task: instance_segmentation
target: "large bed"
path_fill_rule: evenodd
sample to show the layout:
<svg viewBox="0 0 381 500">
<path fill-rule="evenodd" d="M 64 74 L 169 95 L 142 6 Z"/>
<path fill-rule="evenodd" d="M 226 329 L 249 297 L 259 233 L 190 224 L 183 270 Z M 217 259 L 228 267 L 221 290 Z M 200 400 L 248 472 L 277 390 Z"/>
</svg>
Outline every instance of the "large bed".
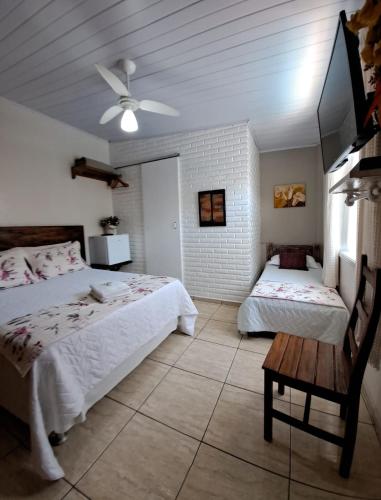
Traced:
<svg viewBox="0 0 381 500">
<path fill-rule="evenodd" d="M 254 288 L 250 296 L 246 298 L 239 310 L 238 317 L 238 329 L 251 335 L 273 334 L 280 331 L 335 344 L 340 343 L 343 339 L 349 316 L 348 310 L 339 296 L 334 295 L 335 301 L 330 305 L 301 301 L 297 298 L 286 297 L 284 293 L 278 297 L 276 292 L 262 296 L 255 291 L 268 284 L 277 285 L 273 290 L 280 289 L 281 285 L 290 286 L 295 290 L 311 286 L 315 289 L 329 290 L 331 295 L 336 292 L 323 286 L 322 277 L 322 270 L 317 247 L 306 245 L 278 245 L 268 244 L 267 249 L 267 259 L 264 270 Z M 281 251 L 304 251 L 315 260 L 316 266 L 307 270 L 281 269 L 277 266 L 270 263 L 270 259 L 281 252 Z"/>
<path fill-rule="evenodd" d="M 83 421 L 89 408 L 104 396 L 129 373 L 172 332 L 177 329 L 186 334 L 193 335 L 197 311 L 183 285 L 177 280 L 173 280 L 152 293 L 116 309 L 103 318 L 51 344 L 34 362 L 28 374 L 24 378 L 9 361 L 0 355 L 0 405 L 29 425 L 30 429 L 32 454 L 35 470 L 46 479 L 55 480 L 65 475 L 56 459 L 48 439 L 50 433 L 65 433 L 76 423 Z M 89 293 L 89 285 L 119 280 L 133 279 L 135 275 L 88 268 L 29 285 L 0 290 L 0 326 L 15 318 L 61 304 L 67 304 Z M 79 226 L 62 226 L 37 228 L 0 228 L 0 251 L 16 246 L 41 245 L 72 240 L 80 241 L 84 258 L 83 228 Z"/>
</svg>

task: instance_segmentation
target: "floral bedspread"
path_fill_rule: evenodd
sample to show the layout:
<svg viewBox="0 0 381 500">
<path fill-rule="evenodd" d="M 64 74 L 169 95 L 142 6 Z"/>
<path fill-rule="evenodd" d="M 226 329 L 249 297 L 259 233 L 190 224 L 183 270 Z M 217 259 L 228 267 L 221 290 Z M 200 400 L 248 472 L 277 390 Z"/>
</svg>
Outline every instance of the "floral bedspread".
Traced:
<svg viewBox="0 0 381 500">
<path fill-rule="evenodd" d="M 121 298 L 115 299 L 105 303 L 98 302 L 89 294 L 74 302 L 50 307 L 34 313 L 15 318 L 0 327 L 0 353 L 13 364 L 23 377 L 27 374 L 35 361 L 48 346 L 104 318 L 116 310 L 132 302 L 136 301 L 170 283 L 176 280 L 168 277 L 144 275 L 137 275 L 125 281 L 129 288 L 128 293 Z"/>
<path fill-rule="evenodd" d="M 344 308 L 346 308 L 341 298 L 335 289 L 314 284 L 302 284 L 281 282 L 266 280 L 260 280 L 255 286 L 250 296 L 256 297 L 280 299 L 294 301 L 312 303 L 320 305 Z"/>
</svg>

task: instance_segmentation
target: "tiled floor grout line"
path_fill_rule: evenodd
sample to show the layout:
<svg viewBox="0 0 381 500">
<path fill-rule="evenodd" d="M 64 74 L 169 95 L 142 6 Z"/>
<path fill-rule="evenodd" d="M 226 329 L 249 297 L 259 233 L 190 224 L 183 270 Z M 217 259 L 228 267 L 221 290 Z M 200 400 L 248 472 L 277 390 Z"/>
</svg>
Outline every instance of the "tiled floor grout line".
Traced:
<svg viewBox="0 0 381 500">
<path fill-rule="evenodd" d="M 238 456 L 203 440 L 205 436 L 225 386 L 237 387 L 225 382 L 218 381 L 222 383 L 222 386 L 220 392 L 201 440 L 193 436 L 166 423 L 161 421 L 156 418 L 146 414 L 140 410 L 149 395 L 139 407 L 139 410 L 134 409 L 124 403 L 113 400 L 118 403 L 147 418 L 187 437 L 199 442 L 199 445 L 197 449 L 192 462 L 176 497 L 180 494 L 183 485 L 187 477 L 196 457 L 201 444 L 208 446 L 241 461 L 265 471 L 288 480 L 288 488 L 290 493 L 291 481 L 302 484 L 317 490 L 323 491 L 345 497 L 358 500 L 369 500 L 369 497 L 360 497 L 347 495 L 343 495 L 334 491 L 316 487 L 316 486 L 296 480 L 291 478 L 291 457 L 290 455 L 289 475 L 284 475 Z M 75 484 L 73 484 L 66 480 L 71 486 L 76 488 L 80 493 L 85 494 L 76 486 L 86 473 L 87 474 L 111 444 L 118 436 L 122 431 L 130 422 L 134 416 L 134 414 L 123 427 L 120 432 L 116 435 L 107 447 L 102 452 Z M 258 394 L 263 396 L 263 394 L 243 388 L 247 392 Z M 291 425 L 290 428 L 290 441 L 289 452 L 291 456 Z M 235 358 L 235 355 L 232 361 L 225 381 L 227 378 Z M 292 403 L 289 400 L 290 412 Z M 150 394 L 156 389 L 161 382 L 160 382 Z M 208 379 L 214 381 L 214 379 Z M 166 377 L 164 376 L 162 380 Z"/>
<path fill-rule="evenodd" d="M 137 413 L 134 409 L 134 414 L 130 417 L 120 430 L 102 451 L 99 455 L 91 464 L 81 476 L 73 485 L 82 494 L 86 495 L 80 489 L 77 485 L 83 478 L 92 468 L 98 461 L 115 440 L 121 433 L 129 423 L 135 415 Z"/>
<path fill-rule="evenodd" d="M 292 480 L 292 482 L 300 484 L 311 488 L 315 490 L 324 492 L 329 493 L 335 495 L 341 499 L 341 498 L 357 500 L 378 500 L 377 498 L 371 497 L 365 497 L 349 495 L 326 489 L 314 486 L 310 484 L 302 482 L 303 481 L 292 479 L 290 479 L 290 484 Z"/>
<path fill-rule="evenodd" d="M 66 483 L 72 487 L 65 495 L 64 498 L 74 489 L 87 498 L 90 498 L 78 488 L 78 484 L 83 478 L 94 466 L 115 440 L 132 420 L 137 413 L 156 422 L 199 442 L 199 444 L 188 470 L 176 496 L 177 498 L 183 487 L 199 451 L 201 444 L 204 444 L 238 460 L 281 477 L 288 479 L 288 498 L 290 498 L 290 491 L 291 481 L 307 486 L 315 490 L 331 493 L 351 499 L 361 499 L 368 500 L 370 497 L 362 497 L 347 495 L 315 486 L 297 480 L 291 479 L 291 446 L 292 438 L 290 425 L 290 443 L 289 450 L 290 454 L 289 477 L 285 476 L 244 459 L 208 443 L 204 441 L 204 439 L 220 399 L 225 386 L 231 386 L 262 396 L 264 394 L 226 382 L 227 380 L 239 350 L 243 350 L 247 352 L 256 352 L 240 348 L 243 336 L 237 348 L 198 338 L 203 329 L 208 325 L 209 321 L 214 320 L 211 316 L 190 343 L 179 356 L 175 363 L 183 356 L 196 339 L 218 345 L 222 345 L 232 348 L 236 350 L 224 381 L 214 379 L 210 377 L 193 372 L 162 361 L 152 360 L 169 367 L 167 372 L 143 401 L 137 410 L 107 395 L 105 396 L 113 401 L 122 405 L 134 412 L 133 414 L 95 460 L 91 464 L 78 480 L 73 484 L 65 478 Z M 194 374 L 204 378 L 222 383 L 218 397 L 201 440 L 190 435 L 141 412 L 140 408 L 144 405 L 147 400 L 166 377 L 173 367 L 185 372 Z M 22 444 L 16 446 L 1 458 L 5 458 L 12 453 L 18 448 L 25 448 Z M 339 416 L 322 410 L 314 409 L 314 411 L 328 415 L 337 417 Z M 289 402 L 290 413 L 293 405 L 303 408 L 303 405 L 291 402 L 291 396 Z M 360 422 L 373 426 L 370 422 Z M 255 353 L 264 356 L 266 356 L 262 353 Z"/>
<path fill-rule="evenodd" d="M 263 356 L 265 359 L 266 354 L 246 349 L 243 349 L 239 347 L 242 341 L 243 334 L 239 345 L 237 348 L 226 344 L 210 341 L 212 340 L 197 338 L 203 329 L 207 326 L 208 321 L 200 330 L 197 337 L 194 337 L 192 342 L 187 347 L 179 357 L 175 363 L 175 364 L 171 365 L 167 363 L 150 358 L 148 358 L 152 360 L 181 370 L 186 372 L 195 374 L 216 381 L 221 382 L 221 380 L 216 379 L 202 375 L 180 367 L 176 366 L 176 364 L 189 347 L 190 347 L 194 340 L 200 340 L 204 342 L 208 342 L 217 345 L 221 345 L 235 349 L 242 350 L 246 352 L 251 352 L 255 354 Z M 264 394 L 232 383 L 227 384 L 242 389 L 247 390 L 254 393 L 263 395 Z M 311 410 L 326 414 L 326 415 L 337 416 L 336 414 L 314 408 L 311 407 Z M 374 424 L 370 422 L 359 420 L 359 423 L 365 424 L 373 426 Z M 298 403 L 292 402 L 290 392 L 290 402 L 295 405 L 301 407 L 305 406 Z M 281 401 L 285 401 L 286 400 L 273 396 Z"/>
<path fill-rule="evenodd" d="M 194 340 L 199 340 L 199 341 L 211 343 L 217 345 L 221 345 L 225 347 L 230 347 L 234 349 L 238 349 L 238 347 L 222 343 L 223 342 L 217 342 L 207 339 L 198 337 Z"/>
<path fill-rule="evenodd" d="M 169 367 L 169 369 L 157 384 L 146 397 L 137 410 L 107 395 L 105 396 L 113 401 L 126 407 L 132 411 L 132 415 L 98 456 L 74 484 L 64 478 L 64 480 L 70 487 L 69 491 L 61 498 L 66 498 L 73 490 L 78 492 L 86 498 L 92 500 L 87 495 L 80 490 L 77 485 L 83 478 L 94 466 L 132 420 L 138 414 L 150 419 L 172 430 L 190 438 L 198 442 L 198 446 L 193 458 L 192 462 L 187 471 L 177 494 L 175 498 L 177 499 L 181 492 L 192 468 L 202 444 L 203 444 L 235 459 L 280 477 L 288 479 L 288 500 L 290 500 L 291 490 L 291 482 L 306 486 L 314 490 L 330 493 L 339 497 L 357 500 L 369 500 L 369 497 L 362 497 L 345 494 L 312 485 L 299 480 L 292 479 L 291 476 L 292 465 L 291 461 L 292 449 L 292 428 L 290 425 L 289 456 L 289 472 L 288 476 L 278 473 L 266 468 L 244 459 L 209 443 L 204 440 L 205 437 L 225 387 L 234 387 L 263 397 L 263 393 L 259 392 L 227 382 L 230 373 L 237 355 L 239 351 L 252 352 L 265 357 L 265 354 L 241 348 L 243 335 L 237 347 L 228 346 L 228 345 L 199 338 L 200 333 L 208 326 L 210 320 L 219 321 L 211 316 L 188 345 L 173 364 L 168 363 L 150 358 L 154 361 Z M 216 381 L 222 384 L 215 404 L 201 439 L 196 438 L 167 424 L 162 422 L 154 417 L 147 415 L 140 410 L 152 394 L 159 386 L 171 371 L 173 368 L 205 378 L 212 381 Z M 176 366 L 176 364 L 189 348 L 193 344 L 194 340 L 198 340 L 235 349 L 235 353 L 231 362 L 224 381 L 219 380 L 182 368 Z M 20 443 L 5 454 L 2 459 L 7 457 L 19 448 L 25 449 L 24 444 Z M 303 408 L 303 404 L 293 403 L 290 395 L 289 401 L 281 400 L 289 404 L 290 415 L 293 405 L 299 407 Z M 310 408 L 317 412 L 339 418 L 339 416 L 322 410 Z M 359 421 L 359 423 L 365 424 L 373 426 L 372 423 Z M 221 323 L 231 323 L 227 321 L 221 320 Z"/>
<path fill-rule="evenodd" d="M 201 443 L 212 448 L 221 452 L 229 456 L 254 467 L 282 478 L 287 480 L 291 479 L 288 476 L 274 471 L 256 463 L 250 461 L 233 453 L 218 447 L 218 446 L 212 444 L 205 441 L 202 441 Z M 307 485 L 310 486 L 312 485 Z"/>
<path fill-rule="evenodd" d="M 235 347 L 229 346 L 225 344 L 216 343 L 209 340 L 203 339 L 199 339 L 198 336 L 193 338 L 193 341 L 187 347 L 179 357 L 175 363 L 171 365 L 171 364 L 148 357 L 150 359 L 159 363 L 165 364 L 167 366 L 174 367 L 178 369 L 186 372 L 195 374 L 212 380 L 221 382 L 221 380 L 214 379 L 210 377 L 181 368 L 175 365 L 180 358 L 190 346 L 194 340 L 203 340 L 201 341 L 212 343 L 216 345 L 221 345 L 235 349 Z M 258 392 L 254 390 L 248 389 L 244 387 L 230 383 L 227 384 L 238 388 L 259 394 L 263 395 L 263 393 Z M 337 416 L 336 414 L 314 408 L 311 408 L 311 410 L 326 414 L 326 415 Z M 236 349 L 254 353 L 264 357 L 267 355 L 262 353 L 245 349 L 243 349 L 238 346 Z M 359 423 L 365 424 L 373 426 L 375 425 L 371 422 L 366 422 L 359 419 Z M 305 406 L 298 403 L 292 402 L 290 392 L 290 402 L 295 405 L 301 407 Z M 285 401 L 286 400 L 273 396 L 281 401 Z M 207 323 L 202 328 L 199 333 L 206 327 Z"/>
<path fill-rule="evenodd" d="M 289 477 L 280 473 L 264 467 L 258 464 L 238 456 L 217 446 L 212 444 L 205 441 L 203 435 L 202 440 L 200 440 L 168 424 L 161 421 L 156 418 L 146 414 L 140 411 L 135 412 L 141 415 L 180 434 L 184 436 L 192 439 L 200 443 L 199 445 L 203 444 L 234 458 L 247 464 L 265 471 L 280 477 L 284 479 L 289 479 Z M 213 410 L 205 431 L 204 434 L 205 435 L 207 431 L 210 422 L 214 414 L 214 410 Z M 216 402 L 215 408 L 216 407 L 220 399 L 220 395 Z M 223 386 L 219 395 L 223 392 Z M 196 458 L 197 452 L 200 446 L 199 446 L 195 454 Z M 189 469 L 190 471 L 193 461 Z"/>
<path fill-rule="evenodd" d="M 236 348 L 236 351 L 230 364 L 229 370 L 228 370 L 226 375 L 225 380 L 222 384 L 219 394 L 207 424 L 204 431 L 203 435 L 199 443 L 198 447 L 194 456 L 191 464 L 184 478 L 177 494 L 174 500 L 178 500 L 177 499 L 184 485 L 196 458 L 202 443 L 204 442 L 204 438 L 207 431 L 210 423 L 214 415 L 215 410 L 220 400 L 221 395 L 225 386 L 225 383 L 229 374 L 237 353 L 238 352 L 238 348 Z"/>
<path fill-rule="evenodd" d="M 62 497 L 61 496 L 61 500 L 63 500 L 68 497 L 68 496 L 73 490 L 76 491 L 86 498 L 86 499 L 91 500 L 92 500 L 91 497 L 88 496 L 81 491 L 76 487 L 69 483 L 71 487 L 69 491 Z"/>
</svg>

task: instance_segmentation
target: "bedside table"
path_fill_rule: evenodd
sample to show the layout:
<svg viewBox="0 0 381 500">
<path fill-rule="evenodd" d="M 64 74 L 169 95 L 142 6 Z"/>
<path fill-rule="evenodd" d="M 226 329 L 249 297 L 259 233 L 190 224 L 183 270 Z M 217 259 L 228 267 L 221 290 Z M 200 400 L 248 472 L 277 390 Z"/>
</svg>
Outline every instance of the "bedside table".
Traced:
<svg viewBox="0 0 381 500">
<path fill-rule="evenodd" d="M 132 262 L 130 253 L 129 236 L 128 234 L 121 234 L 119 235 L 115 235 L 93 236 L 89 238 L 90 259 L 91 267 L 96 269 L 119 270 L 121 266 Z"/>
<path fill-rule="evenodd" d="M 91 264 L 91 267 L 94 269 L 98 269 L 114 271 L 119 271 L 122 266 L 125 265 L 129 264 L 133 262 L 134 261 L 131 260 L 127 261 L 115 264 Z"/>
</svg>

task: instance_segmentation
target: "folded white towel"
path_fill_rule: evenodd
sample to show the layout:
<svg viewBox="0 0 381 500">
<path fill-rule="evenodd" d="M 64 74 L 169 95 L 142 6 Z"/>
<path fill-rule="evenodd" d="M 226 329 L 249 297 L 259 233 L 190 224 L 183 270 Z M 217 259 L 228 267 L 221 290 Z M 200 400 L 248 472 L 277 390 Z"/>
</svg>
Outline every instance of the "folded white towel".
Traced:
<svg viewBox="0 0 381 500">
<path fill-rule="evenodd" d="M 95 298 L 101 302 L 106 302 L 114 299 L 123 297 L 127 295 L 131 291 L 130 287 L 127 283 L 119 281 L 112 281 L 99 284 L 90 284 L 91 295 Z"/>
</svg>

